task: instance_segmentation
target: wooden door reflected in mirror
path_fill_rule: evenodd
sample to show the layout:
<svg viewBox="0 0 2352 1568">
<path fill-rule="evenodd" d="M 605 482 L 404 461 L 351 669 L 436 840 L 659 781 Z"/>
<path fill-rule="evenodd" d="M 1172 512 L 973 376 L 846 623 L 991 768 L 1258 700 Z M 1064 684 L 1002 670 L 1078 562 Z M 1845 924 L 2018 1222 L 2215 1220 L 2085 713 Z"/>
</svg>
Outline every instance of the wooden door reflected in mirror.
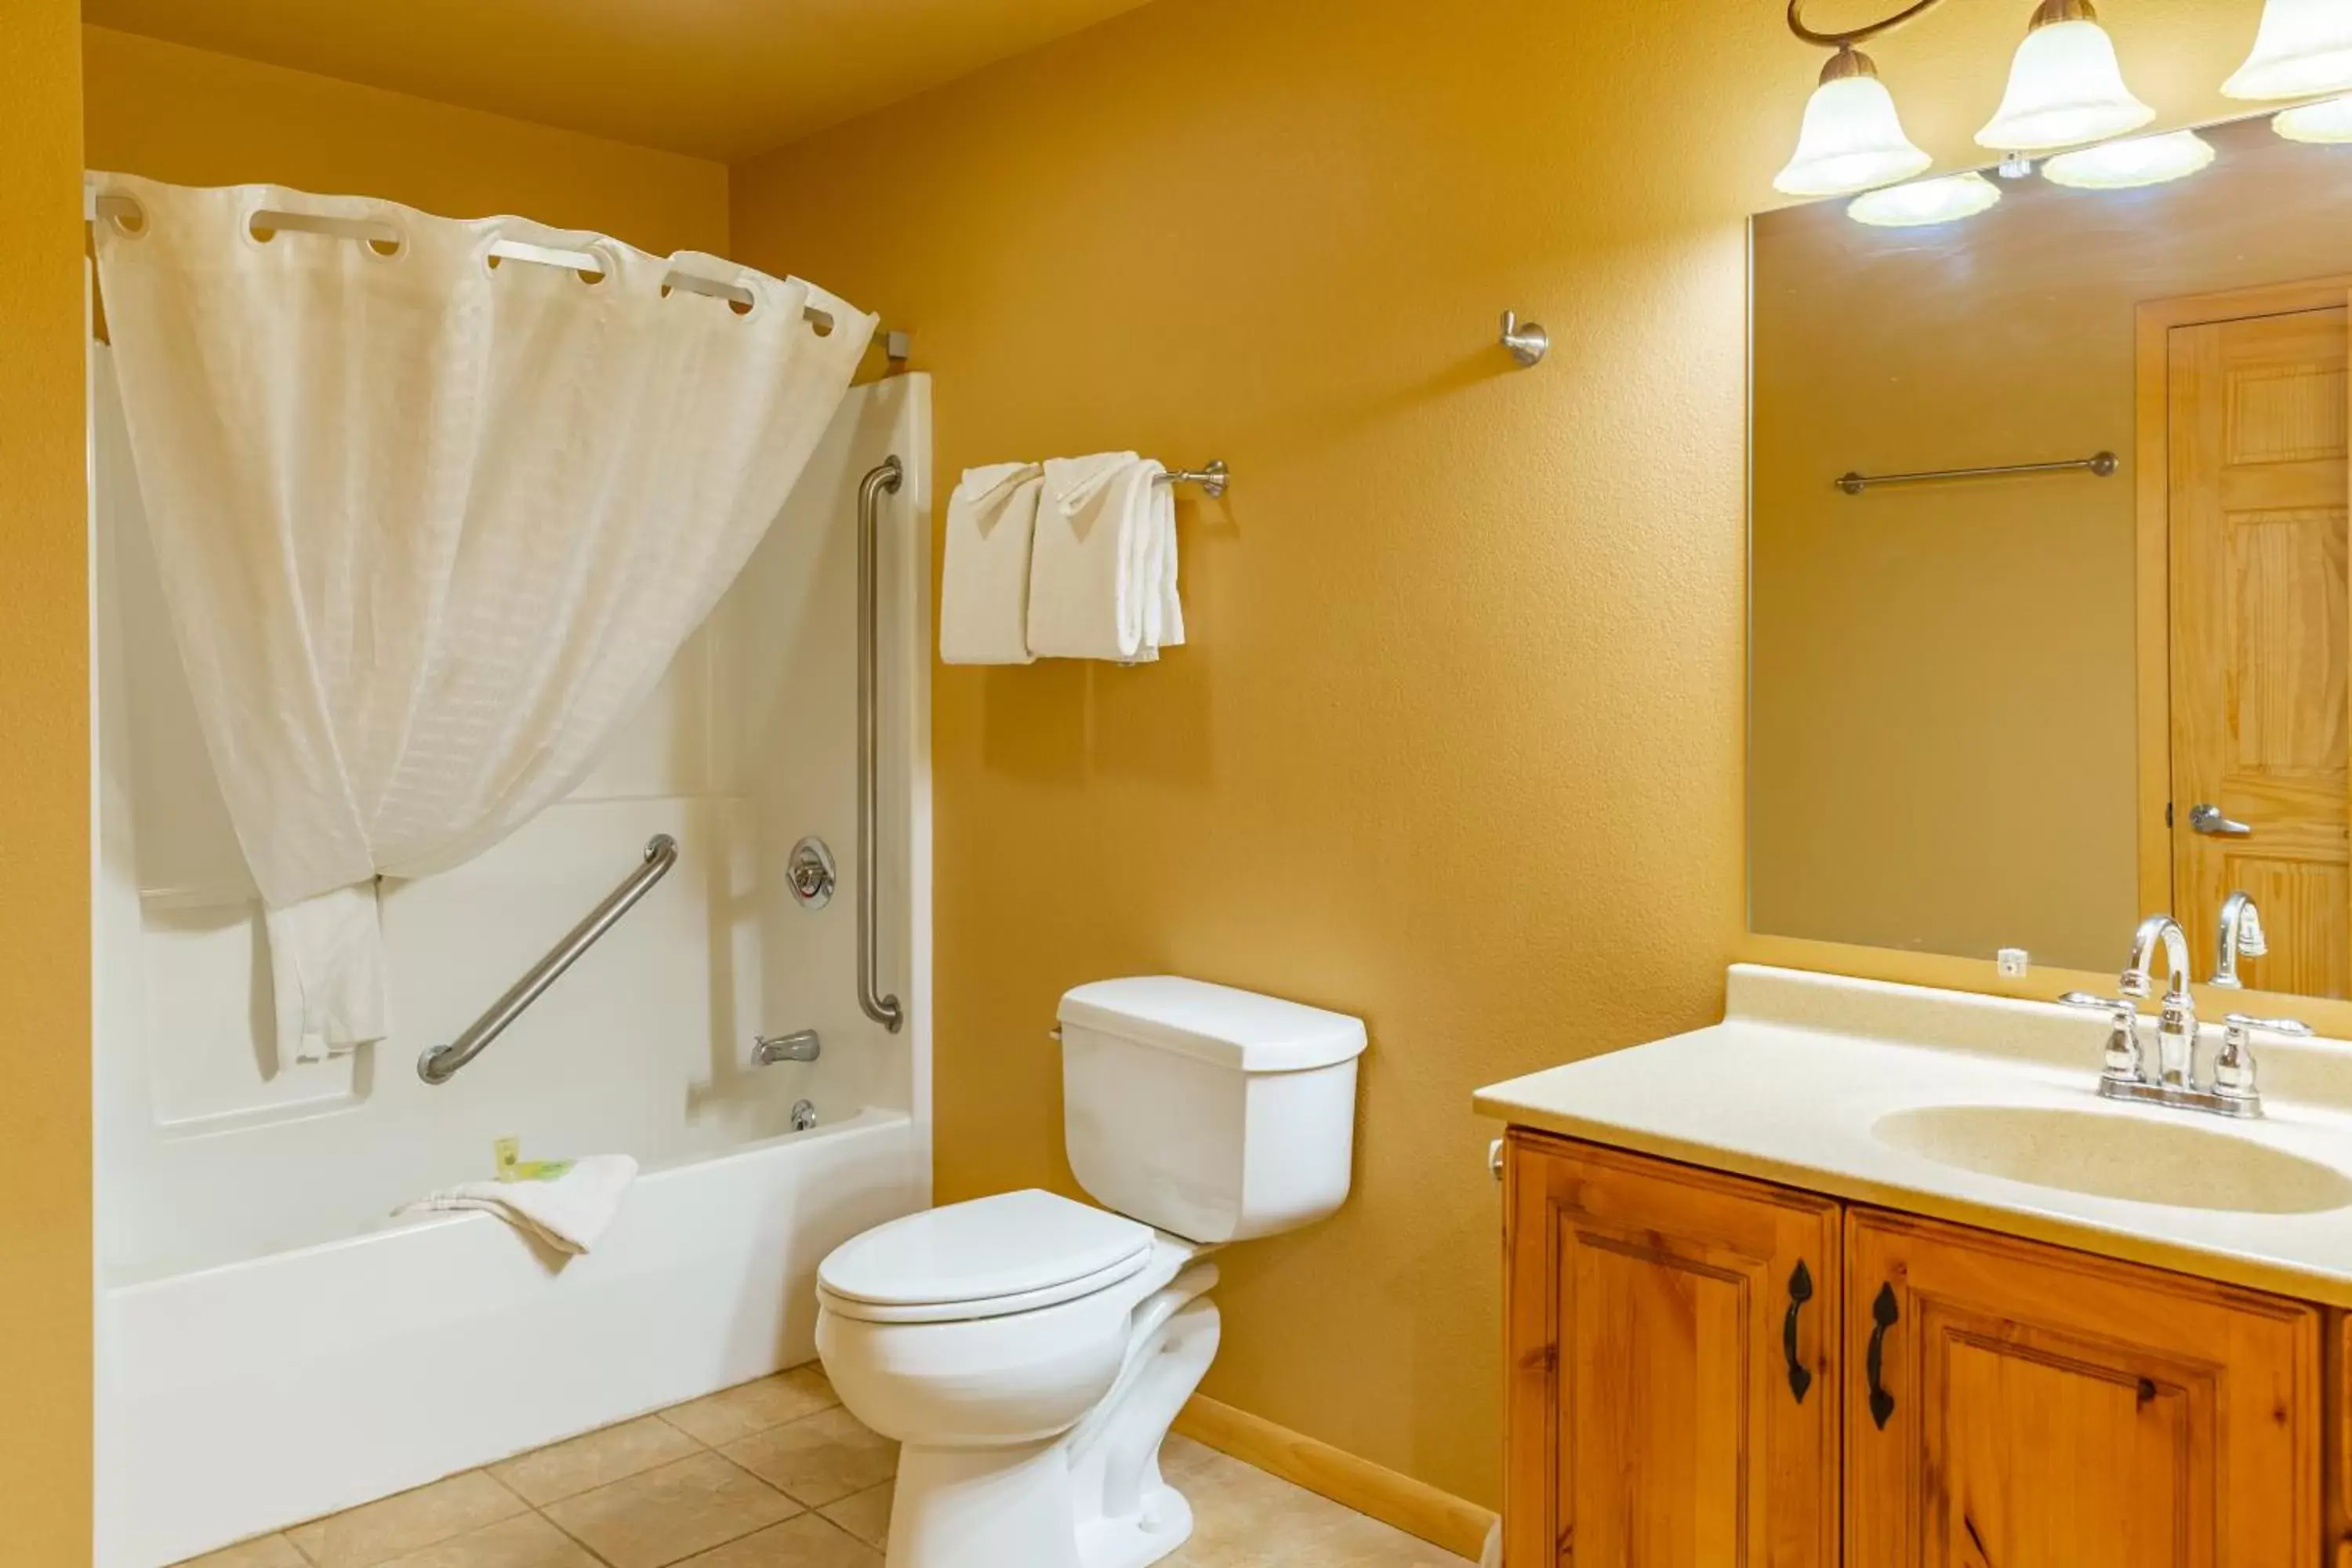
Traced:
<svg viewBox="0 0 2352 1568">
<path fill-rule="evenodd" d="M 2169 770 L 2164 851 L 2146 867 L 2157 885 L 2142 887 L 2145 906 L 2175 910 L 2199 952 L 2215 952 L 2219 910 L 2233 889 L 2256 899 L 2270 939 L 2267 954 L 2245 965 L 2245 979 L 2259 988 L 2338 998 L 2352 991 L 2352 867 L 2347 867 L 2347 281 L 2265 289 L 2143 306 L 2143 354 L 2162 363 L 2141 365 L 2144 426 L 2161 426 L 2163 505 L 2143 508 L 2140 528 L 2166 537 L 2168 656 L 2163 667 L 2141 670 L 2142 683 L 2167 682 L 2168 754 L 2149 760 Z"/>
</svg>

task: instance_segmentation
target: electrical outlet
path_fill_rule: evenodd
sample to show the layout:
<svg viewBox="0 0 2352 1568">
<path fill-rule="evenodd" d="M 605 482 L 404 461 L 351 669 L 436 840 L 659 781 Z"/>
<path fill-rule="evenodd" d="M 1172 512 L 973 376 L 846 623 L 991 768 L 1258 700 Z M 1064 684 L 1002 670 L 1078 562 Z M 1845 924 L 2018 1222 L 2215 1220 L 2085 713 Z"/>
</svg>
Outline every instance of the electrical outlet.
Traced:
<svg viewBox="0 0 2352 1568">
<path fill-rule="evenodd" d="M 2000 976 L 2008 979 L 2024 978 L 2028 973 L 2030 967 L 2030 955 L 2027 950 L 2020 948 L 2002 948 L 1997 953 L 1997 969 Z"/>
</svg>

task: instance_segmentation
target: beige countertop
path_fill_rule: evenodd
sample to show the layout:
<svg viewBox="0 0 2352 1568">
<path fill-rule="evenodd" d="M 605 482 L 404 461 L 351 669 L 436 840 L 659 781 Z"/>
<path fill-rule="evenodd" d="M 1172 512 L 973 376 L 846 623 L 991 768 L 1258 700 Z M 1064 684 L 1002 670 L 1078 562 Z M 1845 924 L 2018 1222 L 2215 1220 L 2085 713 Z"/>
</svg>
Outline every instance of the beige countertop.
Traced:
<svg viewBox="0 0 2352 1568">
<path fill-rule="evenodd" d="M 1475 1109 L 1499 1121 L 1864 1203 L 1949 1220 L 2332 1305 L 2352 1307 L 2352 1203 L 2295 1214 L 2195 1205 L 2227 1200 L 2217 1177 L 2200 1184 L 2198 1135 L 2240 1139 L 2341 1172 L 2352 1199 L 2352 1043 L 2263 1039 L 2256 1047 L 2267 1116 L 2243 1122 L 2178 1109 L 2117 1104 L 2095 1094 L 2107 1027 L 2103 1016 L 2042 1004 L 1743 965 L 1732 968 L 1723 1024 L 1493 1085 L 1475 1092 Z M 2147 1132 L 2152 1169 L 2126 1172 L 2126 1184 L 2168 1195 L 2161 1203 L 2101 1195 L 1976 1173 L 1899 1147 L 1878 1131 L 1903 1113 L 1946 1106 L 1998 1106 L 2126 1119 L 2154 1127 L 2092 1129 L 2131 1149 Z M 2217 1032 L 2209 1029 L 2198 1059 L 2210 1063 Z M 2084 1131 L 2062 1115 L 2050 1125 Z"/>
</svg>

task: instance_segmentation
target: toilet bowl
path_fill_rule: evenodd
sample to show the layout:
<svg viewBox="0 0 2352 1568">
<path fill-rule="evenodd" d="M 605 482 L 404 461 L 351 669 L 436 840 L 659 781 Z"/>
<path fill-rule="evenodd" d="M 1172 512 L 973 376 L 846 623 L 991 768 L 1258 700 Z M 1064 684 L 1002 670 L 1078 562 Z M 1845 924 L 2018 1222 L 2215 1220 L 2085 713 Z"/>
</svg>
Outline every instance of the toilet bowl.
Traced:
<svg viewBox="0 0 2352 1568">
<path fill-rule="evenodd" d="M 828 1259 L 821 1278 L 818 1350 L 837 1393 L 855 1415 L 902 1445 L 887 1558 L 891 1564 L 1034 1563 L 1039 1568 L 1141 1568 L 1180 1545 L 1190 1531 L 1190 1508 L 1159 1476 L 1157 1452 L 1176 1414 L 1205 1372 L 1218 1342 L 1217 1311 L 1202 1296 L 1217 1279 L 1201 1247 L 1045 1192 L 1004 1194 L 912 1216 L 903 1226 L 999 1238 L 1020 1252 L 1026 1272 L 998 1276 L 1013 1288 L 985 1295 L 950 1267 L 929 1274 L 890 1274 L 854 1242 Z M 1090 1218 L 1103 1222 L 1097 1235 L 1131 1240 L 1128 1254 L 1107 1265 L 1066 1240 Z M 898 1241 L 887 1226 L 859 1241 Z"/>
<path fill-rule="evenodd" d="M 1174 976 L 1082 985 L 1062 1000 L 1066 1141 L 1078 1181 L 1108 1208 L 1032 1189 L 984 1197 L 894 1220 L 841 1246 L 819 1268 L 817 1349 L 836 1391 L 853 1415 L 902 1445 L 887 1548 L 887 1568 L 1142 1568 L 1178 1549 L 1192 1532 L 1191 1507 L 1158 1469 L 1160 1444 L 1214 1357 L 1220 1331 L 1210 1255 L 1225 1244 L 1307 1225 L 1336 1209 L 1348 1192 L 1357 1060 L 1366 1037 L 1358 1019 Z"/>
</svg>

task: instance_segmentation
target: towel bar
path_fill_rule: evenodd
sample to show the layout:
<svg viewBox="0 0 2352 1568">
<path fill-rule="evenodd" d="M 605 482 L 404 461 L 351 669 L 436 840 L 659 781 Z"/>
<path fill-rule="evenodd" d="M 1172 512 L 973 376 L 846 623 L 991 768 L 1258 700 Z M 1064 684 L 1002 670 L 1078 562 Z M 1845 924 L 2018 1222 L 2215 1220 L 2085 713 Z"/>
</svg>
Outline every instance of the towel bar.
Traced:
<svg viewBox="0 0 2352 1568">
<path fill-rule="evenodd" d="M 1221 459 L 1212 461 L 1200 470 L 1171 468 L 1155 476 L 1155 482 L 1170 484 L 1197 484 L 1207 498 L 1219 499 L 1224 495 L 1229 480 L 1229 472 L 1226 463 Z"/>
<path fill-rule="evenodd" d="M 1861 495 L 1869 488 L 2079 471 L 2086 471 L 2099 478 L 2112 477 L 2120 468 L 2116 452 L 2104 450 L 2089 458 L 2031 463 L 1977 467 L 1884 475 L 1868 475 L 1849 471 L 1833 481 L 1836 488 L 1847 495 Z"/>
</svg>

